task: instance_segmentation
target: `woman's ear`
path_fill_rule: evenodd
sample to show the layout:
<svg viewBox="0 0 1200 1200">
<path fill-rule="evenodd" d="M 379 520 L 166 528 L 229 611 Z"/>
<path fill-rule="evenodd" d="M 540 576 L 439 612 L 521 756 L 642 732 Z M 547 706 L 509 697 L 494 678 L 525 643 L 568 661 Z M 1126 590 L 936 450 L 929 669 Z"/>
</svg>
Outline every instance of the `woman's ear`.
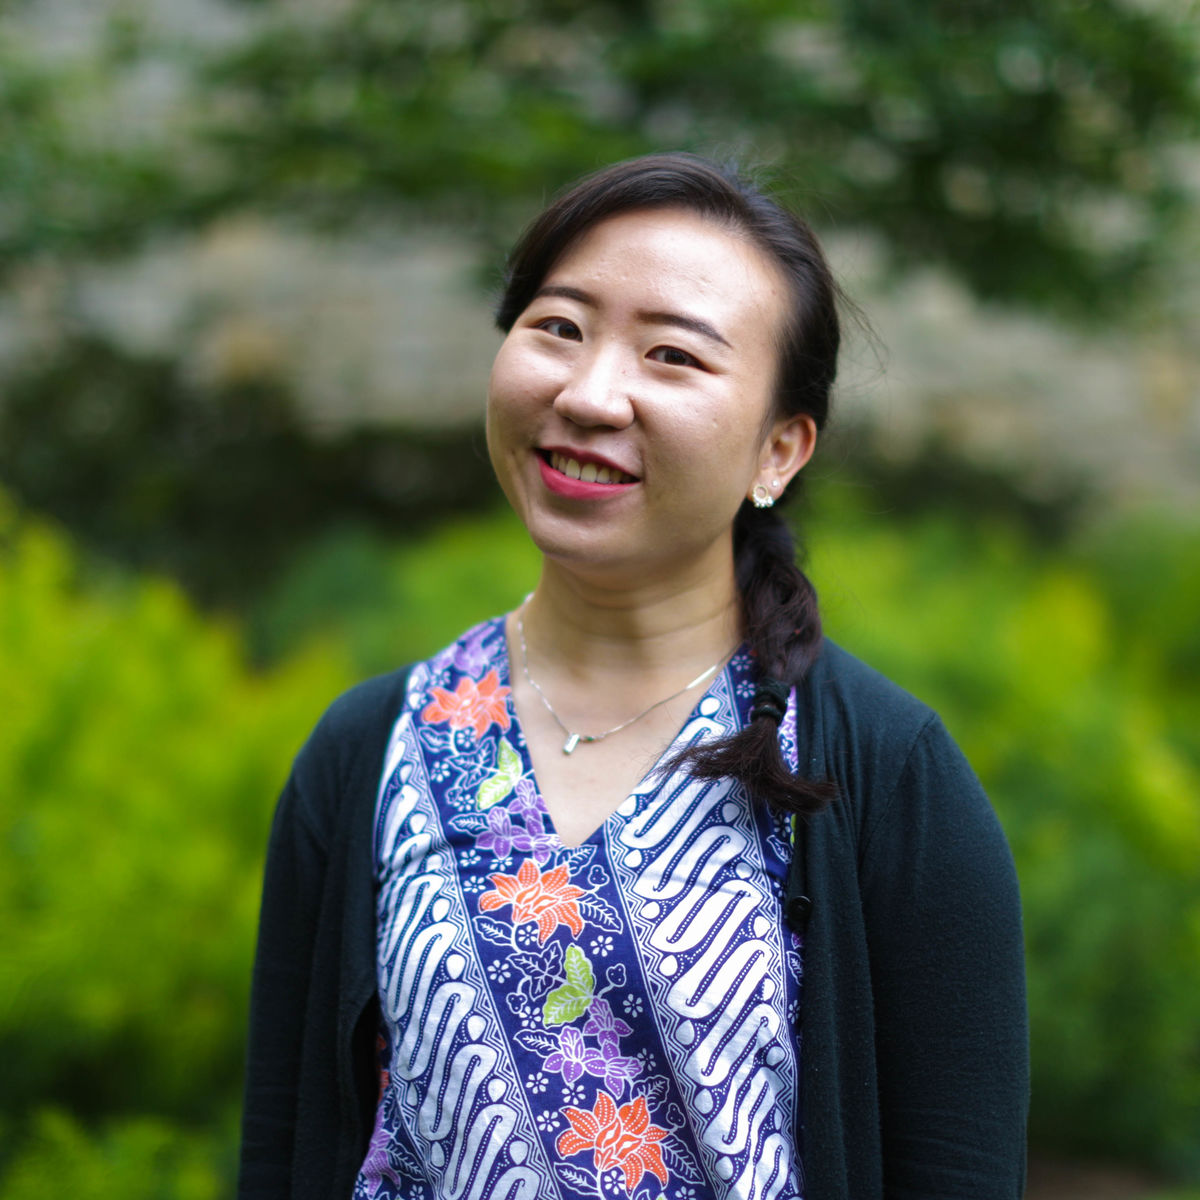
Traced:
<svg viewBox="0 0 1200 1200">
<path fill-rule="evenodd" d="M 772 503 L 779 498 L 793 478 L 810 459 L 816 446 L 817 428 L 814 419 L 806 413 L 778 420 L 766 438 L 759 454 L 759 470 L 752 479 L 748 494 L 752 497 L 756 488 L 764 488 Z"/>
</svg>

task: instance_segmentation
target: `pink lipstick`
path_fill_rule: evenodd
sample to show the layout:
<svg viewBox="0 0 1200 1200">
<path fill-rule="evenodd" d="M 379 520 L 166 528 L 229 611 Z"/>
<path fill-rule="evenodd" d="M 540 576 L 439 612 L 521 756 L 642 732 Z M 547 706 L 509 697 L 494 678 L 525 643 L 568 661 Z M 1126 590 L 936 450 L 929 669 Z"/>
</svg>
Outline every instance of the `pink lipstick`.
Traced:
<svg viewBox="0 0 1200 1200">
<path fill-rule="evenodd" d="M 604 499 L 623 493 L 639 481 L 611 462 L 598 456 L 554 448 L 539 450 L 537 454 L 541 476 L 548 489 L 558 495 L 575 499 Z"/>
</svg>

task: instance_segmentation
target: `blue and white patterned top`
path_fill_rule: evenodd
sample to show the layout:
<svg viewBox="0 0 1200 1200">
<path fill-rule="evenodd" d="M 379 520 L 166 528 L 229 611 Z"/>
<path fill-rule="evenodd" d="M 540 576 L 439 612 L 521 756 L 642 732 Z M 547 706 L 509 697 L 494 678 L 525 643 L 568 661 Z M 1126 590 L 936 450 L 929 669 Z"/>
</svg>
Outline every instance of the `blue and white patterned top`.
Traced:
<svg viewBox="0 0 1200 1200">
<path fill-rule="evenodd" d="M 649 775 L 591 837 L 575 848 L 561 844 L 542 800 L 511 702 L 504 623 L 500 618 L 477 627 L 409 676 L 405 708 L 391 736 L 377 807 L 374 845 L 378 890 L 377 970 L 382 1010 L 380 1099 L 374 1133 L 353 1194 L 358 1198 L 497 1200 L 594 1198 L 796 1200 L 804 1191 L 798 1148 L 800 941 L 783 924 L 781 900 L 790 856 L 788 823 L 749 804 L 741 784 Z M 734 730 L 746 721 L 754 687 L 750 659 L 739 651 L 699 700 L 673 747 Z M 794 714 L 789 713 L 780 734 L 785 760 L 795 769 Z"/>
</svg>

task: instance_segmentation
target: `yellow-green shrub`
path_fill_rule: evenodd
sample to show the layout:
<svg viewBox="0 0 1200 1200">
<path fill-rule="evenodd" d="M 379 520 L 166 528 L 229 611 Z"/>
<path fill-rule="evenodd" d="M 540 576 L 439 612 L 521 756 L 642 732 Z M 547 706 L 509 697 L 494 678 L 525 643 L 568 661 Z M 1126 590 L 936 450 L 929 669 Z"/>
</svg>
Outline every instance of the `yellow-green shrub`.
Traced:
<svg viewBox="0 0 1200 1200">
<path fill-rule="evenodd" d="M 2 1185 L 4 1200 L 44 1200 L 48 1195 L 83 1200 L 217 1200 L 231 1193 L 232 1164 L 229 1157 L 229 1137 L 221 1146 L 213 1135 L 189 1132 L 163 1120 L 150 1117 L 133 1117 L 108 1123 L 94 1133 L 61 1109 L 39 1110 L 4 1174 Z"/>
<path fill-rule="evenodd" d="M 245 669 L 233 627 L 198 617 L 175 587 L 160 581 L 86 583 L 64 537 L 6 507 L 0 509 L 0 823 L 5 865 L 0 882 L 0 1061 L 5 1062 L 1 1110 L 19 1118 L 37 1104 L 51 1102 L 81 1113 L 128 1110 L 206 1118 L 237 1096 L 245 1007 L 266 824 L 291 756 L 326 702 L 349 681 L 342 659 L 330 650 L 313 649 L 260 678 Z"/>
</svg>

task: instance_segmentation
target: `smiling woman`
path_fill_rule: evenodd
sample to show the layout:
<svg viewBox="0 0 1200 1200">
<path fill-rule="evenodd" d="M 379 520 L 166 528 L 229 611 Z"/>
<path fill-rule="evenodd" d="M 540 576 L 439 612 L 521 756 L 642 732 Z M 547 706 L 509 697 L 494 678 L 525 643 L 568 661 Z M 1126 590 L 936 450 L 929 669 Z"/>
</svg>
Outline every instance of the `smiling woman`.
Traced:
<svg viewBox="0 0 1200 1200">
<path fill-rule="evenodd" d="M 493 464 L 506 495 L 547 558 L 547 574 L 573 573 L 572 563 L 635 587 L 674 590 L 677 573 L 684 568 L 712 595 L 688 598 L 725 612 L 736 607 L 732 570 L 732 520 L 756 483 L 780 492 L 808 458 L 815 442 L 815 422 L 808 413 L 775 417 L 776 348 L 787 289 L 773 263 L 749 241 L 686 209 L 615 214 L 587 231 L 558 261 L 512 327 L 494 362 L 489 391 L 488 434 Z M 531 618 L 543 601 L 531 601 Z"/>
<path fill-rule="evenodd" d="M 776 506 L 811 456 L 827 413 L 839 342 L 835 285 L 810 229 L 732 173 L 685 154 L 622 162 L 576 184 L 538 217 L 514 251 L 497 321 L 505 332 L 488 387 L 488 444 L 497 477 L 544 559 L 539 585 L 518 611 L 483 622 L 431 660 L 363 685 L 334 704 L 298 757 L 273 825 L 255 976 L 240 1188 L 242 1196 L 495 1197 L 1016 1197 L 1022 1193 L 1027 1070 L 1019 903 L 1008 849 L 977 781 L 933 713 L 822 638 L 816 600 Z"/>
</svg>

